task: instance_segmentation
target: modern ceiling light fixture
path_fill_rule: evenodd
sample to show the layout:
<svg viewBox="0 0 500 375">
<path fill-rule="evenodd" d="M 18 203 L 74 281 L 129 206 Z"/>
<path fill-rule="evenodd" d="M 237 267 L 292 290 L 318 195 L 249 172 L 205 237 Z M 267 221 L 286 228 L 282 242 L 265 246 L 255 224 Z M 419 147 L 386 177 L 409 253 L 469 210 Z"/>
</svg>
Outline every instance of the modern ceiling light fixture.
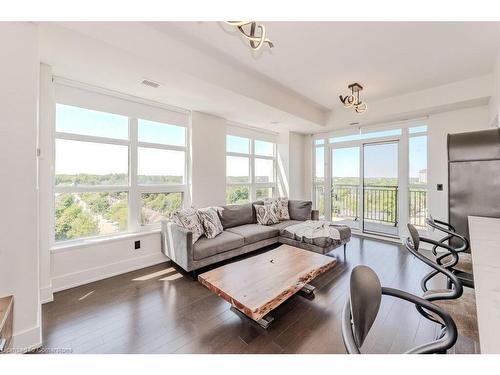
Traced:
<svg viewBox="0 0 500 375">
<path fill-rule="evenodd" d="M 365 112 L 367 108 L 367 104 L 361 101 L 359 97 L 359 92 L 363 90 L 363 87 L 358 83 L 353 83 L 348 86 L 349 89 L 351 89 L 351 94 L 343 97 L 342 95 L 339 96 L 340 100 L 345 108 L 353 107 L 356 113 L 361 114 Z"/>
<path fill-rule="evenodd" d="M 254 21 L 226 21 L 226 23 L 237 28 L 240 31 L 244 38 L 248 40 L 252 49 L 257 51 L 266 43 L 270 48 L 274 47 L 273 43 L 266 37 L 266 30 L 264 25 L 259 25 Z"/>
</svg>

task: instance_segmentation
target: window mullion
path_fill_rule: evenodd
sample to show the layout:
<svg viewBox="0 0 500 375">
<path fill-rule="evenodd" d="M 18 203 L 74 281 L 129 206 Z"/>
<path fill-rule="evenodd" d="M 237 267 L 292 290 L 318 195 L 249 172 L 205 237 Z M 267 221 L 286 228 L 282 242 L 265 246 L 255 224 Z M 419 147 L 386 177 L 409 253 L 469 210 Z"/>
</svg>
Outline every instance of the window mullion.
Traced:
<svg viewBox="0 0 500 375">
<path fill-rule="evenodd" d="M 130 184 L 129 198 L 128 225 L 129 231 L 134 232 L 138 231 L 140 227 L 140 194 L 138 186 L 138 175 L 137 177 L 138 169 L 138 122 L 137 118 L 129 118 L 129 137 L 130 141 L 129 152 L 129 186 Z"/>
<path fill-rule="evenodd" d="M 256 200 L 256 187 L 255 180 L 256 182 L 255 173 L 255 143 L 254 139 L 250 139 L 250 153 L 251 151 L 250 160 L 250 184 L 251 182 L 250 190 L 250 194 L 249 194 L 251 202 Z"/>
</svg>

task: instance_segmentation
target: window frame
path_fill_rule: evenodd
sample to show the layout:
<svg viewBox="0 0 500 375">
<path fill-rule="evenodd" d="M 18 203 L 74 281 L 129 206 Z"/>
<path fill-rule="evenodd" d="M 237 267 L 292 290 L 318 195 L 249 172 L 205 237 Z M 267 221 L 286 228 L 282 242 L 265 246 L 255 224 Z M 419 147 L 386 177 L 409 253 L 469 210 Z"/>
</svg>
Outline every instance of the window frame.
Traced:
<svg viewBox="0 0 500 375">
<path fill-rule="evenodd" d="M 227 186 L 244 186 L 249 188 L 249 202 L 256 202 L 256 191 L 260 188 L 272 188 L 273 193 L 272 198 L 276 197 L 278 185 L 277 180 L 277 143 L 266 139 L 262 139 L 257 137 L 236 135 L 232 133 L 226 133 L 226 146 L 228 136 L 232 136 L 241 138 L 245 138 L 249 140 L 249 154 L 245 153 L 231 152 L 227 151 L 227 145 L 226 148 L 226 166 L 227 164 L 227 158 L 231 156 L 238 157 L 245 157 L 249 159 L 249 183 L 227 183 L 227 167 L 226 170 L 226 181 L 225 185 L 227 190 Z M 255 159 L 272 160 L 273 162 L 273 182 L 269 182 L 265 183 L 256 181 L 255 170 Z M 273 156 L 257 155 L 255 152 L 255 141 L 267 142 L 272 144 L 273 148 Z M 234 204 L 227 202 L 226 200 L 226 204 Z"/>
<path fill-rule="evenodd" d="M 429 125 L 425 119 L 415 119 L 415 120 L 368 126 L 363 128 L 365 134 L 374 134 L 374 138 L 362 138 L 355 140 L 346 140 L 338 143 L 334 138 L 344 137 L 352 135 L 356 135 L 355 130 L 350 128 L 326 133 L 319 133 L 313 136 L 311 140 L 312 156 L 312 178 L 311 183 L 313 207 L 317 210 L 319 203 L 316 194 L 316 186 L 324 186 L 324 195 L 323 197 L 326 220 L 331 220 L 331 150 L 335 148 L 340 148 L 352 146 L 359 146 L 365 143 L 390 141 L 393 140 L 398 140 L 401 146 L 398 158 L 401 167 L 399 171 L 399 189 L 400 193 L 399 212 L 398 217 L 410 221 L 410 182 L 409 163 L 410 165 L 409 143 L 410 139 L 416 137 L 426 136 L 428 143 L 429 137 Z M 324 174 L 325 184 L 317 183 L 316 178 L 316 150 L 324 146 Z M 428 210 L 429 196 L 429 179 L 425 185 L 426 197 L 426 206 Z M 427 233 L 427 228 L 417 227 L 420 232 Z M 402 239 L 406 233 L 403 229 L 400 233 Z M 394 134 L 397 129 L 401 130 L 401 134 Z M 383 134 L 390 131 L 393 131 L 392 135 Z M 429 167 L 429 161 L 427 157 L 427 171 Z M 429 151 L 429 147 L 427 143 L 427 155 Z"/>
<path fill-rule="evenodd" d="M 182 196 L 182 207 L 186 207 L 189 203 L 189 187 L 190 181 L 189 161 L 190 155 L 189 150 L 190 126 L 185 124 L 173 123 L 167 119 L 163 121 L 156 116 L 152 118 L 142 115 L 136 115 L 107 111 L 100 108 L 92 108 L 92 105 L 72 103 L 56 100 L 54 106 L 53 136 L 52 181 L 52 189 L 51 220 L 53 224 L 51 230 L 51 242 L 53 248 L 77 245 L 84 243 L 89 240 L 103 240 L 138 233 L 146 233 L 160 229 L 160 223 L 142 224 L 141 216 L 142 206 L 142 193 L 165 193 L 180 192 Z M 75 192 L 126 192 L 128 196 L 128 207 L 127 230 L 107 234 L 88 236 L 65 240 L 55 240 L 55 213 L 56 209 L 55 200 L 56 194 Z M 128 148 L 128 183 L 124 185 L 100 185 L 78 186 L 56 186 L 56 139 L 58 139 L 127 146 Z M 67 105 L 84 109 L 120 115 L 128 118 L 128 140 L 114 138 L 77 134 L 57 131 L 57 113 L 56 108 L 57 104 Z M 138 151 L 139 147 L 166 150 L 180 151 L 184 152 L 184 178 L 182 184 L 138 184 Z M 184 127 L 185 133 L 184 146 L 168 145 L 159 143 L 139 142 L 138 137 L 138 124 L 140 119 L 173 126 Z M 162 111 L 161 107 L 155 107 L 155 111 Z M 188 111 L 185 116 L 189 116 Z"/>
</svg>

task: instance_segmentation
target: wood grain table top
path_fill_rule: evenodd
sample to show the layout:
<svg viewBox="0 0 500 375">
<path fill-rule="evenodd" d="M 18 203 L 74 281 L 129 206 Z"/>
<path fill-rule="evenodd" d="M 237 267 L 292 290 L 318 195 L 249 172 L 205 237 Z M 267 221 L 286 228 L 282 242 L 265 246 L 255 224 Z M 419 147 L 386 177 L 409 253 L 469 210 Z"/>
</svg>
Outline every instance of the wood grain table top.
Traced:
<svg viewBox="0 0 500 375">
<path fill-rule="evenodd" d="M 317 276 L 332 268 L 337 261 L 333 258 L 287 245 L 282 245 L 277 248 L 264 253 L 222 266 L 218 268 L 199 275 L 198 280 L 209 289 L 230 303 L 236 308 L 252 319 L 258 320 L 296 293 Z"/>
</svg>

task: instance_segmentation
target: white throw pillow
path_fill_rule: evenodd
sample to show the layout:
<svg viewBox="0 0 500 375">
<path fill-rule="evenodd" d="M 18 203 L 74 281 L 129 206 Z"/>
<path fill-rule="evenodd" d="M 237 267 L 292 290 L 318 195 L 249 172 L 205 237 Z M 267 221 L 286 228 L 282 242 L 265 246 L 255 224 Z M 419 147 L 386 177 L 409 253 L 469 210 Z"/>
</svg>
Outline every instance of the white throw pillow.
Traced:
<svg viewBox="0 0 500 375">
<path fill-rule="evenodd" d="M 290 218 L 288 206 L 288 198 L 284 197 L 286 198 L 268 198 L 264 199 L 264 204 L 268 204 L 275 203 L 277 207 L 277 216 L 279 221 L 290 220 Z"/>
<path fill-rule="evenodd" d="M 185 228 L 192 232 L 192 243 L 194 244 L 204 233 L 203 225 L 200 221 L 197 213 L 195 209 L 191 208 L 187 208 L 179 211 L 174 212 L 171 217 L 173 222 L 180 226 Z"/>
<path fill-rule="evenodd" d="M 274 202 L 270 204 L 259 205 L 255 204 L 254 207 L 256 211 L 257 222 L 262 225 L 267 225 L 276 224 L 280 222 L 277 216 L 277 206 L 276 202 Z"/>
<path fill-rule="evenodd" d="M 210 239 L 215 238 L 219 234 L 223 232 L 223 228 L 218 211 L 221 209 L 218 207 L 210 207 L 206 208 L 198 209 L 198 215 L 204 229 L 204 233 L 206 237 Z"/>
</svg>

